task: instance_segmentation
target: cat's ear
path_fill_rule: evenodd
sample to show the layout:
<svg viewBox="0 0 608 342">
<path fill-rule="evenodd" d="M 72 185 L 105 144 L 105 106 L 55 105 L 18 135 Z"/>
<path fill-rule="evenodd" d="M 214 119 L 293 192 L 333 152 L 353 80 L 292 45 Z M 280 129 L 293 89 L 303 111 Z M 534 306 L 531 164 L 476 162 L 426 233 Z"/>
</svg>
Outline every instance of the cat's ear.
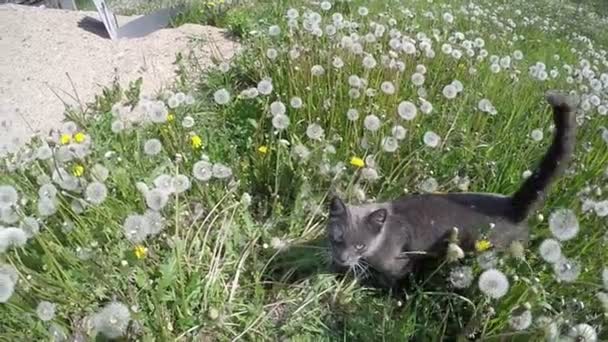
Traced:
<svg viewBox="0 0 608 342">
<path fill-rule="evenodd" d="M 367 220 L 369 224 L 369 225 L 374 232 L 379 232 L 383 226 L 387 218 L 388 214 L 387 210 L 383 208 L 374 211 L 368 215 Z"/>
<path fill-rule="evenodd" d="M 330 216 L 341 216 L 345 214 L 346 212 L 346 207 L 344 203 L 339 197 L 335 196 L 330 200 L 329 211 L 330 209 Z"/>
</svg>

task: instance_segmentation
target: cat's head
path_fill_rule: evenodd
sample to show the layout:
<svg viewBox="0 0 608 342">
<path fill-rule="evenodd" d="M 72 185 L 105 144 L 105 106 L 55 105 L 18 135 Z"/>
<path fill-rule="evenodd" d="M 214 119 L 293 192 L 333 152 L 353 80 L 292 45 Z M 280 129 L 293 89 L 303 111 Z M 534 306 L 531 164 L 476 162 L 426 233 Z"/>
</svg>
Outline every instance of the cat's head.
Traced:
<svg viewBox="0 0 608 342">
<path fill-rule="evenodd" d="M 382 241 L 385 223 L 389 212 L 384 208 L 368 206 L 354 207 L 348 207 L 338 196 L 331 199 L 329 207 L 328 238 L 331 246 L 332 256 L 335 263 L 341 266 L 354 267 L 362 258 L 364 259 L 376 253 Z"/>
</svg>

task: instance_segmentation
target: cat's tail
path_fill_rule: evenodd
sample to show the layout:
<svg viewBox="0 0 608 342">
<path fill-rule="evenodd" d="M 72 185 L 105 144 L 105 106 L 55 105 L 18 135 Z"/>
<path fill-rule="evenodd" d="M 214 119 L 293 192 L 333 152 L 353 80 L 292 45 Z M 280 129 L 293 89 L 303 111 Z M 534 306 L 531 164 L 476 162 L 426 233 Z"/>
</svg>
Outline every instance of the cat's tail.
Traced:
<svg viewBox="0 0 608 342">
<path fill-rule="evenodd" d="M 576 119 L 575 106 L 576 108 L 576 100 L 572 97 L 553 91 L 546 93 L 546 99 L 553 109 L 553 118 L 555 126 L 554 136 L 552 143 L 532 175 L 526 179 L 519 189 L 511 196 L 512 208 L 511 219 L 516 222 L 520 222 L 526 219 L 535 208 L 544 198 L 545 194 L 548 190 L 549 186 L 557 176 L 561 175 L 567 167 L 573 153 L 575 145 Z"/>
</svg>

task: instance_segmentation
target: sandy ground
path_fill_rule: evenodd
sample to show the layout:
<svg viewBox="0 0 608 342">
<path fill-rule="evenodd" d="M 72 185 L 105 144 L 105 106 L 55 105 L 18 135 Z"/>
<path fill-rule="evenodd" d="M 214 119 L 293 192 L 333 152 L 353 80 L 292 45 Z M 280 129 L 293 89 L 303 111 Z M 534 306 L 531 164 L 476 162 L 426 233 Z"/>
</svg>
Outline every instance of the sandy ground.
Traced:
<svg viewBox="0 0 608 342">
<path fill-rule="evenodd" d="M 16 144 L 20 144 L 34 134 L 46 134 L 50 129 L 58 127 L 63 118 L 64 102 L 77 106 L 76 92 L 81 103 L 91 102 L 103 87 L 111 84 L 115 76 L 119 77 L 120 83 L 125 85 L 143 75 L 143 94 L 153 93 L 169 83 L 174 77 L 176 53 L 194 51 L 201 66 L 210 65 L 212 56 L 231 58 L 239 45 L 228 39 L 221 29 L 197 25 L 184 25 L 175 29 L 162 29 L 142 38 L 111 40 L 104 35 L 103 27 L 91 22 L 90 17 L 97 19 L 97 12 L 68 11 L 12 5 L 0 5 L 0 154 Z M 118 17 L 119 25 L 125 23 L 137 17 Z"/>
</svg>

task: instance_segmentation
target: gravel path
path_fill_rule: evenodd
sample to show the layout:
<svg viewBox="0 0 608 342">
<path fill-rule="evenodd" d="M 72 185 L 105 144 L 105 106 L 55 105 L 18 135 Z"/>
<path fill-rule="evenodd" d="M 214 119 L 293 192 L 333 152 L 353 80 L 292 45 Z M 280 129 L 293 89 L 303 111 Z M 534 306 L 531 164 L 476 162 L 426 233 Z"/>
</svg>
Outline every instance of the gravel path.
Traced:
<svg viewBox="0 0 608 342">
<path fill-rule="evenodd" d="M 162 29 L 142 38 L 114 41 L 102 36 L 104 32 L 83 24 L 92 21 L 86 17 L 98 18 L 96 12 L 69 11 L 13 5 L 0 5 L 0 155 L 20 144 L 34 134 L 46 134 L 50 129 L 58 126 L 63 119 L 64 101 L 71 105 L 77 105 L 74 88 L 82 103 L 91 102 L 103 87 L 111 84 L 115 76 L 119 77 L 120 83 L 125 85 L 143 75 L 143 93 L 149 94 L 170 83 L 174 77 L 176 53 L 194 51 L 201 66 L 210 65 L 212 56 L 227 58 L 232 57 L 238 47 L 237 43 L 229 40 L 221 29 L 198 25 L 186 25 L 173 29 Z M 118 17 L 120 25 L 137 17 Z"/>
</svg>

